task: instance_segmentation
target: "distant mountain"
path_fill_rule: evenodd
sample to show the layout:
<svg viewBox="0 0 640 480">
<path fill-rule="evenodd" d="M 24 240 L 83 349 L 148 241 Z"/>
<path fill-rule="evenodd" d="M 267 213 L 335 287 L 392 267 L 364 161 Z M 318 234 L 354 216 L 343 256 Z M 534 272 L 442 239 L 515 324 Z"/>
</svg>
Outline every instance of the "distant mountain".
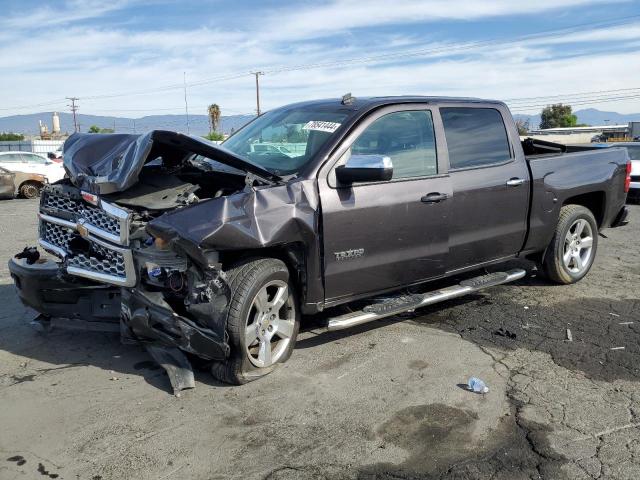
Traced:
<svg viewBox="0 0 640 480">
<path fill-rule="evenodd" d="M 143 133 L 156 129 L 162 129 L 186 132 L 187 128 L 186 115 L 155 115 L 138 118 L 133 118 L 79 114 L 78 119 L 81 131 L 87 131 L 90 126 L 95 125 L 101 128 L 111 128 L 120 133 Z M 41 113 L 0 117 L 0 132 L 14 132 L 34 135 L 39 133 L 39 120 L 46 124 L 51 132 L 52 112 L 41 112 Z M 237 130 L 255 117 L 251 115 L 234 115 L 232 116 L 222 116 L 220 129 L 225 133 L 230 133 L 232 129 Z M 209 133 L 209 121 L 207 115 L 189 115 L 189 130 L 191 134 L 202 135 Z M 73 132 L 73 118 L 71 114 L 66 112 L 59 112 L 61 132 Z"/>
<path fill-rule="evenodd" d="M 632 121 L 640 121 L 640 113 L 630 114 L 622 114 L 615 112 L 602 111 L 592 108 L 573 111 L 577 118 L 578 123 L 596 126 L 622 124 L 626 124 Z M 533 115 L 513 114 L 515 120 L 529 121 L 529 126 L 533 129 L 538 128 L 541 118 L 539 114 Z"/>
<path fill-rule="evenodd" d="M 154 129 L 162 129 L 187 132 L 186 115 L 154 115 L 137 118 L 92 115 L 80 114 L 78 117 L 81 131 L 86 131 L 90 126 L 95 125 L 101 128 L 110 128 L 121 133 L 145 133 Z M 52 112 L 41 112 L 41 113 L 0 117 L 0 132 L 11 132 L 38 135 L 38 121 L 42 120 L 51 130 L 51 120 Z M 578 118 L 578 123 L 584 123 L 589 125 L 626 124 L 631 121 L 640 121 L 640 113 L 634 114 L 622 114 L 615 112 L 608 112 L 590 108 L 574 111 Z M 221 132 L 228 134 L 232 129 L 237 130 L 255 117 L 251 115 L 234 115 L 221 117 Z M 189 132 L 196 135 L 206 135 L 209 131 L 208 115 L 189 115 Z M 73 119 L 71 114 L 66 112 L 59 112 L 62 132 L 73 132 Z M 538 128 L 540 121 L 540 114 L 531 115 L 515 114 L 514 119 L 528 121 L 531 129 Z"/>
</svg>

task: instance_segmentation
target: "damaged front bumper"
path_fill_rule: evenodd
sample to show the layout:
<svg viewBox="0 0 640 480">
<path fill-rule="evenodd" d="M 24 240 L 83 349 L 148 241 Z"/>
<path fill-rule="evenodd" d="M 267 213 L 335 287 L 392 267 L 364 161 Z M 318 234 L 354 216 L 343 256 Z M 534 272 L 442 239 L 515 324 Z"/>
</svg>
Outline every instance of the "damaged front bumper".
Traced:
<svg viewBox="0 0 640 480">
<path fill-rule="evenodd" d="M 30 264 L 25 258 L 19 259 L 14 258 L 9 261 L 8 265 L 11 276 L 15 283 L 18 295 L 23 303 L 48 318 L 61 318 L 91 322 L 115 323 L 119 322 L 121 304 L 119 288 L 92 282 L 73 276 L 66 275 L 56 262 L 49 260 L 39 260 Z"/>
<path fill-rule="evenodd" d="M 74 321 L 78 324 L 96 325 L 100 322 L 112 324 L 107 330 L 119 330 L 125 340 L 166 348 L 170 346 L 209 360 L 224 360 L 228 356 L 229 346 L 226 340 L 226 320 L 230 291 L 218 264 L 213 265 L 208 261 L 217 259 L 216 253 L 210 255 L 205 264 L 196 266 L 183 251 L 179 253 L 146 232 L 148 216 L 122 207 L 63 182 L 46 188 L 42 193 L 39 215 L 39 246 L 59 258 L 57 262 L 41 259 L 36 247 L 26 249 L 9 262 L 9 268 L 22 302 L 39 312 L 41 320 Z"/>
<path fill-rule="evenodd" d="M 229 346 L 224 337 L 211 329 L 203 327 L 190 319 L 177 314 L 166 302 L 160 292 L 148 292 L 141 289 L 123 289 L 122 293 L 121 314 L 121 321 L 123 341 L 132 340 L 138 343 L 160 345 L 168 347 L 177 347 L 184 351 L 198 356 L 206 360 L 225 360 L 229 354 Z"/>
<path fill-rule="evenodd" d="M 176 312 L 165 300 L 161 292 L 146 291 L 141 285 L 137 288 L 123 288 L 92 282 L 67 273 L 61 264 L 48 260 L 29 261 L 24 258 L 12 258 L 8 265 L 21 301 L 38 312 L 47 319 L 75 320 L 87 323 L 87 329 L 92 329 L 90 324 L 110 323 L 115 325 L 119 323 L 123 341 L 129 343 L 133 342 L 161 347 L 175 347 L 204 359 L 222 361 L 228 357 L 229 351 L 223 319 L 227 310 L 220 311 L 218 321 L 206 327 Z"/>
</svg>

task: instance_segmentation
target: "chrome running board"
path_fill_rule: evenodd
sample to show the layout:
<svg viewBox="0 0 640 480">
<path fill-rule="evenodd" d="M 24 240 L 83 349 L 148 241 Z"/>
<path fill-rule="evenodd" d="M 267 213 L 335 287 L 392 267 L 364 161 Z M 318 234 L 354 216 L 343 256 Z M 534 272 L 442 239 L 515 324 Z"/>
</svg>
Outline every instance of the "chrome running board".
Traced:
<svg viewBox="0 0 640 480">
<path fill-rule="evenodd" d="M 381 302 L 372 304 L 359 311 L 349 313 L 328 319 L 327 330 L 332 331 L 341 330 L 372 321 L 391 316 L 466 295 L 488 287 L 499 285 L 519 280 L 526 275 L 526 271 L 522 269 L 514 269 L 506 272 L 496 272 L 464 280 L 457 285 L 422 294 L 399 295 L 395 297 L 391 297 Z"/>
</svg>

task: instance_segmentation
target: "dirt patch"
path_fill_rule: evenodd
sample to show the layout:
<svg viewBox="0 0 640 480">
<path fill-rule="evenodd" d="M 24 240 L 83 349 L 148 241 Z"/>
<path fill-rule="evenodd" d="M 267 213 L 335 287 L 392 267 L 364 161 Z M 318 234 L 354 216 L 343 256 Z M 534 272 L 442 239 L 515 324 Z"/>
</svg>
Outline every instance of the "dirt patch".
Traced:
<svg viewBox="0 0 640 480">
<path fill-rule="evenodd" d="M 544 459 L 537 453 L 528 439 L 529 431 L 517 424 L 515 416 L 510 414 L 501 418 L 497 427 L 480 446 L 473 441 L 473 431 L 478 418 L 475 412 L 440 404 L 431 404 L 408 407 L 398 412 L 376 431 L 383 441 L 381 447 L 391 444 L 407 451 L 410 455 L 401 465 L 377 464 L 359 471 L 358 479 L 466 479 L 497 478 L 502 479 L 537 478 Z"/>
<path fill-rule="evenodd" d="M 423 471 L 433 469 L 437 470 L 450 463 L 456 457 L 460 458 L 464 456 L 471 445 L 469 441 L 478 417 L 476 413 L 468 410 L 455 408 L 442 404 L 428 404 L 408 407 L 396 413 L 393 417 L 380 427 L 377 433 L 383 441 L 381 447 L 389 443 L 410 452 L 410 456 L 402 466 L 408 470 Z"/>
<path fill-rule="evenodd" d="M 429 364 L 426 362 L 422 360 L 414 360 L 410 362 L 409 361 L 408 367 L 409 369 L 417 371 L 421 371 L 427 368 L 428 368 Z"/>
</svg>

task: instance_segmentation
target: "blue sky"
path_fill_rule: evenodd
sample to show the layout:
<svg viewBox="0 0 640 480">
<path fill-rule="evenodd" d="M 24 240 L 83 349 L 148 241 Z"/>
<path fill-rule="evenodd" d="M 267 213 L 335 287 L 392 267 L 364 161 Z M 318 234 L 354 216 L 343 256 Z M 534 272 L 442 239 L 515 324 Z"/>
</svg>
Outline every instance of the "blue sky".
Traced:
<svg viewBox="0 0 640 480">
<path fill-rule="evenodd" d="M 80 112 L 135 117 L 184 112 L 183 72 L 187 73 L 189 112 L 205 114 L 208 103 L 219 103 L 224 114 L 251 113 L 255 108 L 254 78 L 248 73 L 259 69 L 267 73 L 260 78 L 263 109 L 310 98 L 335 97 L 351 91 L 355 96 L 411 94 L 473 96 L 509 100 L 514 112 L 536 113 L 556 95 L 617 90 L 621 92 L 568 97 L 579 108 L 593 107 L 626 113 L 640 112 L 640 2 L 619 0 L 450 0 L 446 1 L 420 0 L 236 1 L 225 1 L 65 0 L 50 2 L 26 0 L 2 0 L 3 15 L 0 19 L 0 61 L 3 66 L 0 93 L 0 116 L 31 112 L 67 109 L 64 97 L 79 96 Z M 611 97 L 625 97 L 611 102 Z"/>
</svg>

